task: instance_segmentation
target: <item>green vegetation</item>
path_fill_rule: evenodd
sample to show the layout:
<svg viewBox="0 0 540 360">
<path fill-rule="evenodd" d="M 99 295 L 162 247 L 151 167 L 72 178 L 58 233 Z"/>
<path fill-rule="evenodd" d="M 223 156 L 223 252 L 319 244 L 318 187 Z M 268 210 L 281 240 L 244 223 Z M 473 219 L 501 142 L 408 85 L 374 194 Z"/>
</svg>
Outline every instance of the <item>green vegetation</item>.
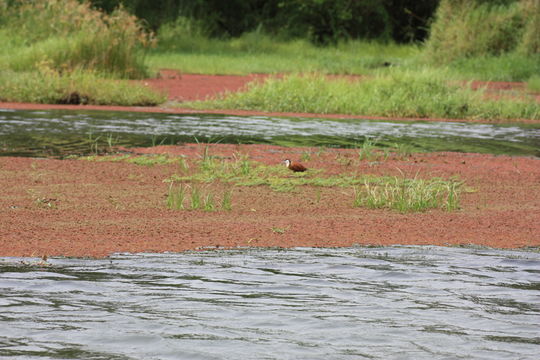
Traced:
<svg viewBox="0 0 540 360">
<path fill-rule="evenodd" d="M 113 105 L 155 105 L 166 101 L 166 97 L 140 84 L 129 83 L 125 79 L 142 79 L 162 68 L 170 68 L 189 73 L 225 74 L 267 73 L 289 75 L 269 79 L 263 84 L 253 84 L 245 94 L 234 94 L 215 101 L 188 104 L 197 108 L 210 107 L 408 117 L 431 117 L 501 119 L 539 119 L 538 102 L 521 94 L 501 100 L 486 100 L 483 92 L 466 89 L 466 80 L 526 81 L 530 91 L 537 91 L 540 71 L 540 4 L 533 0 L 465 1 L 461 0 L 405 1 L 386 0 L 378 2 L 367 0 L 356 1 L 304 0 L 280 1 L 234 0 L 224 3 L 203 0 L 168 2 L 159 6 L 148 0 L 102 0 L 98 1 L 56 0 L 0 0 L 0 39 L 4 50 L 0 56 L 0 101 Z M 323 75 L 351 74 L 362 75 L 356 82 Z M 140 15 L 157 35 L 153 35 L 133 14 Z M 426 40 L 423 45 L 412 40 Z M 238 13 L 245 14 L 239 22 Z"/>
<path fill-rule="evenodd" d="M 530 78 L 527 83 L 527 89 L 534 92 L 540 93 L 540 75 L 538 75 Z"/>
<path fill-rule="evenodd" d="M 230 94 L 217 100 L 190 104 L 198 108 L 237 108 L 284 112 L 363 114 L 402 117 L 476 118 L 491 119 L 540 119 L 540 104 L 533 99 L 501 99 L 496 101 L 484 99 L 482 91 L 474 91 L 458 85 L 448 84 L 443 75 L 434 71 L 410 72 L 398 71 L 360 81 L 351 81 L 347 79 L 329 79 L 320 75 L 293 75 L 282 78 L 269 78 L 263 83 L 252 83 L 246 92 Z"/>
<path fill-rule="evenodd" d="M 152 69 L 169 68 L 177 68 L 181 63 L 181 70 L 190 73 L 223 74 L 314 72 L 333 74 L 371 74 L 377 69 L 388 67 L 390 65 L 415 67 L 420 50 L 418 46 L 370 41 L 342 41 L 330 46 L 318 47 L 306 40 L 299 39 L 286 41 L 276 39 L 259 32 L 247 33 L 238 38 L 228 39 L 217 39 L 205 37 L 196 33 L 192 35 L 179 29 L 171 33 L 164 34 L 166 42 L 162 42 L 161 32 L 159 35 L 158 47 L 148 55 L 148 63 Z"/>
<path fill-rule="evenodd" d="M 144 53 L 141 49 L 153 40 L 133 16 L 120 7 L 110 14 L 105 14 L 92 8 L 88 2 L 72 0 L 42 0 L 26 1 L 15 1 L 1 13 L 3 21 L 0 36 L 9 51 L 3 51 L 0 60 L 7 68 L 16 71 L 35 71 L 40 63 L 47 62 L 54 71 L 69 72 L 76 70 L 88 70 L 121 78 L 140 78 L 148 75 L 144 61 Z"/>
<path fill-rule="evenodd" d="M 174 210 L 194 210 L 213 211 L 217 211 L 218 207 L 215 201 L 215 194 L 209 190 L 203 192 L 199 186 L 195 184 L 185 184 L 181 183 L 177 185 L 175 181 L 170 181 L 166 202 L 167 208 Z M 232 190 L 228 190 L 223 193 L 220 208 L 222 210 L 228 211 L 232 210 Z M 186 199 L 190 199 L 189 200 L 189 206 L 185 206 Z M 189 198 L 187 194 L 189 190 Z"/>
<path fill-rule="evenodd" d="M 165 97 L 141 85 L 118 81 L 118 79 L 130 79 L 147 77 L 149 73 L 145 64 L 145 53 L 143 48 L 151 44 L 153 39 L 142 27 L 136 18 L 120 7 L 108 15 L 92 8 L 88 2 L 72 0 L 42 0 L 30 1 L 22 0 L 12 2 L 10 7 L 0 0 L 0 39 L 4 50 L 0 55 L 0 101 L 16 101 L 44 103 L 118 105 L 154 105 L 165 101 Z"/>
<path fill-rule="evenodd" d="M 78 70 L 66 73 L 59 73 L 44 65 L 38 70 L 30 72 L 15 72 L 11 70 L 0 71 L 0 101 L 58 104 L 83 104 L 106 105 L 144 106 L 152 106 L 164 102 L 166 97 L 141 85 L 105 78 L 101 74 Z"/>
<path fill-rule="evenodd" d="M 194 210 L 201 209 L 207 211 L 232 210 L 232 186 L 239 187 L 266 186 L 277 192 L 296 192 L 298 188 L 307 186 L 316 188 L 315 197 L 318 203 L 321 199 L 320 189 L 335 187 L 345 189 L 354 188 L 354 205 L 371 208 L 385 207 L 403 212 L 412 211 L 423 211 L 430 208 L 441 208 L 449 211 L 459 209 L 459 197 L 463 184 L 458 180 L 428 179 L 382 176 L 374 176 L 367 174 L 360 175 L 354 172 L 347 172 L 337 175 L 324 175 L 322 170 L 311 169 L 303 173 L 293 173 L 282 165 L 270 166 L 248 160 L 245 156 L 234 156 L 232 160 L 211 156 L 207 146 L 199 160 L 194 162 L 193 166 L 188 166 L 185 159 L 163 155 L 155 156 L 146 155 L 133 157 L 124 155 L 114 155 L 83 157 L 80 159 L 92 161 L 120 161 L 133 163 L 138 165 L 179 163 L 180 174 L 175 173 L 163 181 L 169 184 L 166 203 L 169 209 L 182 210 Z M 379 154 L 380 150 L 375 150 L 374 143 L 369 142 L 372 154 Z M 215 192 L 216 188 L 225 188 L 220 192 Z M 389 153 L 385 152 L 384 159 L 389 158 Z M 395 156 L 403 156 L 396 151 Z"/>
<path fill-rule="evenodd" d="M 442 0 L 436 14 L 435 21 L 432 26 L 429 40 L 426 46 L 426 56 L 435 62 L 449 62 L 456 59 L 478 56 L 495 56 L 515 51 L 527 55 L 538 55 L 540 48 L 540 39 L 538 39 L 538 33 L 540 18 L 540 4 L 536 1 L 527 0 L 521 1 L 464 1 Z"/>
<path fill-rule="evenodd" d="M 354 206 L 359 206 L 372 208 L 385 207 L 403 212 L 412 211 L 423 211 L 430 208 L 441 208 L 451 211 L 459 208 L 459 196 L 461 189 L 461 182 L 453 180 L 431 179 L 412 179 L 392 177 L 377 177 L 369 175 L 343 174 L 336 176 L 322 176 L 319 171 L 310 170 L 305 173 L 292 173 L 282 166 L 268 166 L 252 162 L 250 172 L 244 173 L 240 171 L 241 167 L 239 159 L 232 162 L 209 157 L 199 163 L 198 171 L 187 175 L 173 175 L 164 181 L 172 183 L 188 183 L 192 184 L 209 183 L 226 183 L 236 186 L 267 186 L 274 191 L 283 192 L 294 192 L 299 186 L 355 188 L 355 195 Z M 192 191 L 192 209 L 194 192 L 198 209 L 201 201 L 198 187 L 194 187 Z M 223 194 L 222 208 L 227 210 L 227 192 Z M 209 193 L 205 197 L 212 199 L 213 194 Z M 320 191 L 315 197 L 320 201 Z"/>
<path fill-rule="evenodd" d="M 371 184 L 365 181 L 364 188 L 354 187 L 354 207 L 382 208 L 388 208 L 403 212 L 409 212 L 413 211 L 417 212 L 424 211 L 431 208 L 440 208 L 450 211 L 457 210 L 459 206 L 460 183 L 435 179 L 429 180 L 400 178 L 396 177 L 383 184 Z"/>
</svg>

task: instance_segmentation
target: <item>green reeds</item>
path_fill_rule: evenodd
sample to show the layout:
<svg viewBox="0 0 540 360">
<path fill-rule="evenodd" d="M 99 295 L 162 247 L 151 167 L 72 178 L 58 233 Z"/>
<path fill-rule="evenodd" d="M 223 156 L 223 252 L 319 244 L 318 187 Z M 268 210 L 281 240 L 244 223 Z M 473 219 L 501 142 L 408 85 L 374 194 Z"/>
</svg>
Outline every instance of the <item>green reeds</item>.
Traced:
<svg viewBox="0 0 540 360">
<path fill-rule="evenodd" d="M 170 182 L 168 190 L 166 202 L 167 208 L 174 210 L 201 210 L 210 212 L 218 210 L 215 193 L 209 190 L 204 191 L 197 185 L 193 184 L 189 185 L 185 184 L 180 184 L 176 185 L 175 182 Z M 223 193 L 220 209 L 223 210 L 228 211 L 232 210 L 232 191 L 229 189 Z M 189 202 L 186 207 L 185 202 Z"/>
<path fill-rule="evenodd" d="M 365 181 L 363 187 L 353 187 L 354 193 L 353 207 L 381 208 L 388 208 L 402 212 L 419 212 L 434 208 L 438 208 L 450 211 L 459 209 L 459 199 L 461 183 L 453 181 L 410 179 L 395 177 L 393 181 L 382 184 L 375 184 Z"/>
<path fill-rule="evenodd" d="M 186 187 L 182 184 L 175 186 L 172 181 L 169 186 L 167 197 L 167 208 L 177 210 L 185 210 L 184 203 L 186 192 Z"/>
</svg>

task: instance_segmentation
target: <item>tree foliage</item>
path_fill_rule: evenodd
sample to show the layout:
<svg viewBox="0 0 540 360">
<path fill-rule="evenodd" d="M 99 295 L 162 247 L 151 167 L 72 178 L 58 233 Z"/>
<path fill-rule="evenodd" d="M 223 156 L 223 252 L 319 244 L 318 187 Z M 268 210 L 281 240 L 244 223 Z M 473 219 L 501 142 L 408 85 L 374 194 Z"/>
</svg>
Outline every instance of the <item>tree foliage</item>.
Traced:
<svg viewBox="0 0 540 360">
<path fill-rule="evenodd" d="M 324 44 L 348 38 L 356 38 L 388 40 L 392 39 L 399 42 L 420 41 L 426 37 L 428 24 L 440 0 L 417 1 L 413 0 L 226 0 L 92 0 L 93 5 L 110 12 L 121 3 L 140 18 L 144 19 L 152 30 L 156 30 L 163 24 L 174 21 L 180 16 L 190 18 L 200 23 L 210 36 L 225 37 L 235 37 L 249 31 L 262 30 L 269 34 L 287 38 L 296 37 L 308 38 L 314 42 Z"/>
</svg>

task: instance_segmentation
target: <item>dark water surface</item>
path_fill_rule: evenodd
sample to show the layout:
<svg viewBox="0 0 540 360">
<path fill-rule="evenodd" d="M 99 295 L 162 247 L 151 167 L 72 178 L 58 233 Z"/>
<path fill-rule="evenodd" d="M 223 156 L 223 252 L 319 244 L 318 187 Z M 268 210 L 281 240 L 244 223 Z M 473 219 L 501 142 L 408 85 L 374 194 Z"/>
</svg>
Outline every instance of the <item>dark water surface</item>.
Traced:
<svg viewBox="0 0 540 360">
<path fill-rule="evenodd" d="M 25 266 L 16 258 L 0 258 L 0 358 L 11 359 L 359 359 L 538 359 L 540 352 L 540 254 L 536 251 L 508 251 L 468 248 L 414 247 L 359 248 L 337 249 L 263 249 L 193 252 L 177 254 L 123 254 L 100 260 L 52 258 L 50 267 Z"/>
<path fill-rule="evenodd" d="M 418 122 L 414 123 L 362 120 L 330 120 L 265 117 L 259 116 L 245 117 L 222 115 L 191 115 L 87 111 L 40 111 L 0 110 L 0 155 L 33 156 L 55 156 L 60 157 L 71 154 L 83 154 L 106 151 L 113 146 L 150 146 L 158 144 L 174 144 L 184 142 L 265 143 L 288 146 L 316 146 L 349 147 L 357 146 L 369 138 L 382 147 L 391 147 L 397 144 L 406 144 L 414 151 L 452 151 L 540 156 L 540 128 L 513 125 L 505 126 L 499 125 L 443 122 Z"/>
</svg>

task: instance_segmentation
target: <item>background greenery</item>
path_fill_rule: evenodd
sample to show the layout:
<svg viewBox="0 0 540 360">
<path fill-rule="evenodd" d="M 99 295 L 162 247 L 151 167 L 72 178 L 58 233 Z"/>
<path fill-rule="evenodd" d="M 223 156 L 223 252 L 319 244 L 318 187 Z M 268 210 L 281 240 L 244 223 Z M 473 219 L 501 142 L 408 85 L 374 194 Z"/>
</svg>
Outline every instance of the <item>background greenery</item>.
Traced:
<svg viewBox="0 0 540 360">
<path fill-rule="evenodd" d="M 161 68 L 177 69 L 183 72 L 221 74 L 274 73 L 357 74 L 368 84 L 356 88 L 342 82 L 337 86 L 326 86 L 321 83 L 330 80 L 326 77 L 285 77 L 283 92 L 308 100 L 314 83 L 329 92 L 313 100 L 315 107 L 370 115 L 376 107 L 378 115 L 401 113 L 424 116 L 450 116 L 510 118 L 516 116 L 538 118 L 538 104 L 523 92 L 508 101 L 508 108 L 497 113 L 481 105 L 483 93 L 459 90 L 467 80 L 525 81 L 529 90 L 540 88 L 540 0 L 254 0 L 92 0 L 0 0 L 0 38 L 3 50 L 0 54 L 0 100 L 45 102 L 120 103 L 127 105 L 145 105 L 163 102 L 166 98 L 139 84 L 125 81 L 153 76 Z M 399 104 L 423 97 L 409 93 L 429 91 L 433 85 L 438 89 L 435 97 L 440 104 Z M 236 98 L 228 102 L 220 101 L 221 106 L 258 107 L 255 101 Z M 357 107 L 329 102 L 350 91 L 356 91 L 351 101 Z M 388 87 L 399 96 L 374 97 L 374 101 L 386 103 L 379 106 L 368 105 L 376 92 L 386 93 Z M 273 102 L 286 103 L 291 99 L 275 98 Z M 269 83 L 265 89 L 277 89 L 277 84 Z M 252 88 L 253 94 L 262 91 Z"/>
</svg>

